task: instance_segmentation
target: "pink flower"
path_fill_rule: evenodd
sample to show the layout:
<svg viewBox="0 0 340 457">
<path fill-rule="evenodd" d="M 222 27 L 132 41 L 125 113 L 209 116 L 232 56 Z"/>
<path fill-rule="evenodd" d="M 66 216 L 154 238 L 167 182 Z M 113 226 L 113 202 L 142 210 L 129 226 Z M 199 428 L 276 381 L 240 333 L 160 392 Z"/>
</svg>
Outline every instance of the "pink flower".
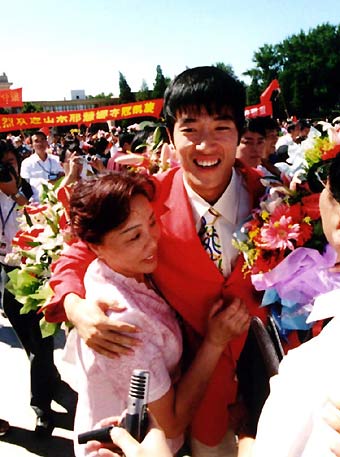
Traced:
<svg viewBox="0 0 340 457">
<path fill-rule="evenodd" d="M 294 246 L 291 240 L 298 240 L 299 236 L 299 224 L 293 224 L 290 216 L 283 215 L 279 218 L 274 221 L 271 221 L 263 226 L 260 233 L 258 245 L 263 248 L 271 250 L 278 249 L 285 249 L 294 250 Z"/>
</svg>

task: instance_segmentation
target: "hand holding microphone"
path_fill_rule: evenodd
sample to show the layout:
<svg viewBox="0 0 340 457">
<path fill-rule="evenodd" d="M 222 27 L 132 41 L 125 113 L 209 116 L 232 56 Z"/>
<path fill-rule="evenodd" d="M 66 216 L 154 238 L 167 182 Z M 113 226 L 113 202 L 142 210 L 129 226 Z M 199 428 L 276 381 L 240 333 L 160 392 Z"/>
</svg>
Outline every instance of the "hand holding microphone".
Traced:
<svg viewBox="0 0 340 457">
<path fill-rule="evenodd" d="M 148 371 L 136 369 L 131 376 L 128 400 L 127 412 L 120 425 L 122 427 L 129 432 L 132 437 L 139 442 L 140 442 L 144 439 L 148 425 L 148 418 L 147 407 L 148 399 L 149 377 L 150 375 Z M 91 440 L 98 441 L 102 443 L 111 443 L 111 438 L 110 433 L 113 428 L 113 424 L 109 426 L 92 430 L 78 435 L 78 444 L 84 444 Z"/>
</svg>

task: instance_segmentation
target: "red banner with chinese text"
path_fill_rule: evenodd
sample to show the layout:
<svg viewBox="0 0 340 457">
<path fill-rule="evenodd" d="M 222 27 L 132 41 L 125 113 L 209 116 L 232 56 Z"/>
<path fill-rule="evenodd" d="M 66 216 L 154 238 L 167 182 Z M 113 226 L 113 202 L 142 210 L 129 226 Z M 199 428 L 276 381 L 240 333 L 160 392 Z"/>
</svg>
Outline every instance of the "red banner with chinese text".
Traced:
<svg viewBox="0 0 340 457">
<path fill-rule="evenodd" d="M 29 129 L 34 128 L 51 127 L 73 125 L 79 125 L 83 124 L 88 125 L 98 122 L 103 122 L 111 120 L 118 120 L 148 116 L 152 117 L 159 118 L 162 110 L 163 103 L 163 99 L 155 99 L 127 104 L 100 107 L 91 109 L 57 112 L 28 113 L 16 114 L 0 115 L 0 132 Z"/>
<path fill-rule="evenodd" d="M 260 104 L 249 106 L 245 108 L 245 117 L 248 118 L 261 117 L 266 116 L 270 116 L 273 114 L 271 97 L 274 90 L 280 90 L 278 79 L 274 79 L 260 96 Z"/>
<path fill-rule="evenodd" d="M 15 107 L 21 107 L 23 106 L 22 95 L 22 88 L 17 88 L 19 89 L 8 89 L 0 90 L 0 107 L 2 108 Z"/>
</svg>

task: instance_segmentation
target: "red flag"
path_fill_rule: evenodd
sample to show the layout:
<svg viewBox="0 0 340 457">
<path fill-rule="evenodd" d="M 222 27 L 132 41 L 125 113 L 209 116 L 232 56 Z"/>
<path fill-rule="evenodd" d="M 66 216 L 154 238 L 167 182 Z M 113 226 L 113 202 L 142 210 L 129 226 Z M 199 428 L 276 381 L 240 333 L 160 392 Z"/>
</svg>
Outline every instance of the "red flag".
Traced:
<svg viewBox="0 0 340 457">
<path fill-rule="evenodd" d="M 22 97 L 22 88 L 17 88 L 19 89 L 10 89 L 0 90 L 0 107 L 4 108 L 13 107 L 21 107 L 23 106 Z"/>
<path fill-rule="evenodd" d="M 252 118 L 262 116 L 270 116 L 273 114 L 272 107 L 271 96 L 275 90 L 280 90 L 279 82 L 275 78 L 264 91 L 260 97 L 260 103 L 256 105 L 249 106 L 245 108 L 245 118 Z"/>
</svg>

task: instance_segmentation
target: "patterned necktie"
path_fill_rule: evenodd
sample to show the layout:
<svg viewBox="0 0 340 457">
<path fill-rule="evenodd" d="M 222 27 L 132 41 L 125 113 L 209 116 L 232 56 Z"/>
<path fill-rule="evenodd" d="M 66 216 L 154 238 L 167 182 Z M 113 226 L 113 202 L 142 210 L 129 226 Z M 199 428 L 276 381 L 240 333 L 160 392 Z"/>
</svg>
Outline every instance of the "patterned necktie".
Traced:
<svg viewBox="0 0 340 457">
<path fill-rule="evenodd" d="M 222 260 L 222 251 L 221 242 L 215 227 L 214 225 L 216 221 L 220 215 L 215 209 L 211 207 L 206 214 L 206 215 L 201 218 L 201 227 L 199 232 L 199 236 L 202 244 L 204 248 L 208 254 L 210 258 L 215 264 L 223 275 Z"/>
</svg>

